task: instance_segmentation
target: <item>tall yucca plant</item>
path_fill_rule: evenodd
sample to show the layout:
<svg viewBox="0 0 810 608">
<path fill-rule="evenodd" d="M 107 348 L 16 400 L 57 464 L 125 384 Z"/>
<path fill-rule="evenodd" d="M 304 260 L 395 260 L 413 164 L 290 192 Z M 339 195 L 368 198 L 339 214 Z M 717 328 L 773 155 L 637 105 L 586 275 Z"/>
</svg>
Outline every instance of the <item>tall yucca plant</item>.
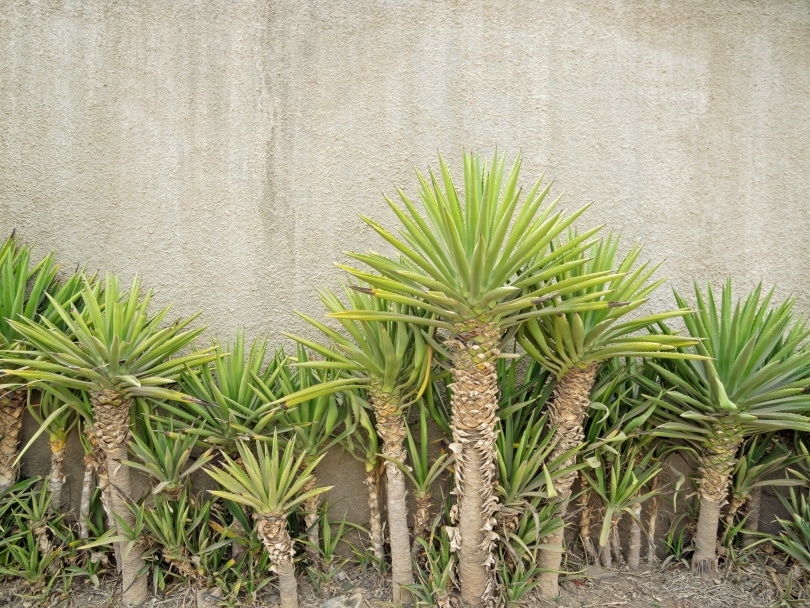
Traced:
<svg viewBox="0 0 810 608">
<path fill-rule="evenodd" d="M 127 459 L 127 442 L 130 435 L 130 408 L 137 397 L 159 400 L 187 400 L 185 395 L 168 387 L 183 369 L 210 361 L 215 356 L 206 350 L 178 356 L 203 330 L 184 330 L 195 317 L 181 319 L 166 327 L 161 326 L 171 307 L 151 315 L 148 310 L 152 291 L 142 293 L 140 279 L 136 277 L 128 293 L 120 291 L 117 277 L 111 274 L 106 277 L 102 293 L 86 279 L 80 295 L 82 310 L 73 305 L 69 311 L 54 300 L 50 300 L 65 329 L 46 319 L 35 321 L 24 317 L 8 323 L 28 342 L 29 348 L 18 357 L 7 357 L 2 364 L 34 386 L 52 384 L 89 393 L 92 409 L 93 431 L 99 446 L 105 453 L 111 489 L 112 509 L 120 535 L 124 536 L 135 521 L 126 501 L 132 498 L 129 468 L 121 463 Z M 142 572 L 144 565 L 137 542 L 122 552 L 123 598 L 126 604 L 140 605 L 146 597 L 148 583 Z"/>
<path fill-rule="evenodd" d="M 697 573 L 716 572 L 716 546 L 720 509 L 727 499 L 730 477 L 735 468 L 743 440 L 750 435 L 786 429 L 810 431 L 810 350 L 804 344 L 810 333 L 804 320 L 797 319 L 793 312 L 795 299 L 791 298 L 771 309 L 772 291 L 764 295 L 760 284 L 742 301 L 733 302 L 731 280 L 724 285 L 718 302 L 711 287 L 704 292 L 695 284 L 696 314 L 685 317 L 688 333 L 699 341 L 693 348 L 694 353 L 701 355 L 706 359 L 676 360 L 652 364 L 668 388 L 658 408 L 663 420 L 656 430 L 657 435 L 684 440 L 698 451 L 700 509 L 692 565 Z M 686 306 L 686 301 L 676 291 L 675 296 L 679 306 Z M 662 326 L 662 334 L 669 331 Z"/>
<path fill-rule="evenodd" d="M 456 460 L 456 490 L 459 496 L 458 527 L 450 531 L 460 549 L 459 568 L 461 597 L 472 606 L 492 598 L 494 580 L 491 574 L 494 561 L 494 515 L 498 509 L 495 488 L 496 469 L 494 448 L 498 388 L 495 367 L 506 332 L 529 318 L 606 304 L 591 304 L 592 292 L 558 304 L 551 301 L 595 282 L 604 283 L 607 272 L 594 277 L 581 275 L 557 282 L 560 273 L 583 263 L 578 257 L 567 263 L 567 256 L 580 249 L 595 230 L 588 232 L 553 250 L 550 245 L 584 210 L 566 217 L 553 203 L 543 206 L 550 188 L 539 180 L 524 194 L 519 187 L 520 159 L 505 174 L 503 156 L 495 156 L 490 167 L 475 154 L 465 154 L 463 193 L 458 192 L 447 165 L 440 156 L 440 175 L 417 173 L 422 211 L 400 190 L 402 207 L 386 199 L 403 226 L 398 236 L 368 218 L 364 219 L 401 257 L 393 259 L 374 252 L 349 254 L 377 273 L 346 267 L 347 271 L 370 285 L 371 295 L 417 309 L 420 314 L 406 314 L 396 311 L 351 311 L 332 313 L 333 317 L 366 320 L 403 321 L 437 328 L 452 361 L 452 422 Z"/>
<path fill-rule="evenodd" d="M 375 430 L 382 440 L 385 463 L 389 531 L 391 546 L 393 596 L 394 602 L 410 602 L 406 586 L 414 583 L 413 577 L 407 515 L 405 477 L 402 470 L 406 465 L 406 409 L 418 396 L 428 379 L 430 352 L 419 330 L 400 320 L 389 320 L 379 322 L 339 318 L 344 331 L 340 332 L 309 316 L 299 313 L 301 317 L 318 329 L 327 339 L 323 343 L 297 336 L 289 336 L 320 355 L 323 359 L 298 360 L 298 366 L 335 370 L 340 374 L 334 380 L 310 387 L 309 391 L 285 397 L 287 404 L 298 403 L 307 397 L 360 388 L 364 389 L 375 414 Z M 339 315 L 349 311 L 372 313 L 403 312 L 405 307 L 395 303 L 390 303 L 354 289 L 344 288 L 347 305 L 329 290 L 320 291 L 320 298 L 330 313 Z"/>
<path fill-rule="evenodd" d="M 36 320 L 41 316 L 58 323 L 48 296 L 63 305 L 68 305 L 76 296 L 81 286 L 81 279 L 75 274 L 62 284 L 57 281 L 58 266 L 52 253 L 32 265 L 30 247 L 21 244 L 13 235 L 5 241 L 0 249 L 0 349 L 25 349 L 25 344 L 9 321 L 21 318 Z M 13 369 L 8 368 L 1 382 L 7 387 L 0 390 L 0 491 L 16 482 L 17 466 L 22 415 L 27 403 L 27 389 L 14 387 Z"/>
<path fill-rule="evenodd" d="M 590 295 L 606 306 L 584 311 L 570 310 L 560 314 L 529 319 L 518 337 L 519 342 L 534 359 L 553 374 L 557 381 L 548 409 L 549 423 L 555 437 L 554 458 L 581 444 L 584 438 L 583 422 L 591 402 L 590 396 L 600 364 L 612 358 L 627 357 L 684 357 L 677 347 L 693 344 L 694 340 L 672 335 L 653 335 L 645 330 L 650 325 L 670 318 L 682 316 L 687 312 L 685 308 L 642 316 L 628 316 L 646 302 L 649 295 L 664 281 L 651 279 L 656 268 L 646 263 L 635 266 L 642 248 L 635 246 L 622 258 L 618 257 L 619 238 L 609 235 L 590 246 L 587 252 L 581 253 L 583 263 L 566 270 L 562 277 L 568 281 L 597 273 L 618 272 L 601 282 L 592 283 L 559 298 L 562 303 L 571 298 L 580 300 Z M 541 565 L 545 569 L 540 590 L 545 597 L 558 596 L 558 572 L 561 564 L 563 533 L 562 529 L 546 542 L 552 547 L 541 551 Z M 555 488 L 563 516 L 567 510 L 576 471 L 555 480 Z"/>
<path fill-rule="evenodd" d="M 314 471 L 321 458 L 306 462 L 306 454 L 296 452 L 296 441 L 292 437 L 283 448 L 279 444 L 278 436 L 274 435 L 269 448 L 262 442 L 256 441 L 252 449 L 248 444 L 238 441 L 239 462 L 232 460 L 226 453 L 222 452 L 223 464 L 218 468 L 205 469 L 207 473 L 222 486 L 223 490 L 209 490 L 212 494 L 249 507 L 255 511 L 256 520 L 256 531 L 267 551 L 279 580 L 280 602 L 282 608 L 298 608 L 297 584 L 294 569 L 294 546 L 288 530 L 287 519 L 297 507 L 313 496 L 318 496 L 330 487 L 310 487 Z"/>
</svg>

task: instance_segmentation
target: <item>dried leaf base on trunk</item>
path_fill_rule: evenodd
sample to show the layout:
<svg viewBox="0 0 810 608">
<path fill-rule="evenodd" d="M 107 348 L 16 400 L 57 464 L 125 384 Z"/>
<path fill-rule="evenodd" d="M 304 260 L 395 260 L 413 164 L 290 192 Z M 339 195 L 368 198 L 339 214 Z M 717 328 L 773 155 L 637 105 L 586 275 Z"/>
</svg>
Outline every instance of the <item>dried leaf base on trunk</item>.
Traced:
<svg viewBox="0 0 810 608">
<path fill-rule="evenodd" d="M 95 436 L 99 446 L 104 451 L 106 458 L 106 469 L 109 479 L 111 510 L 115 517 L 111 524 L 116 526 L 120 535 L 124 536 L 128 534 L 125 526 L 134 527 L 134 517 L 127 504 L 132 493 L 130 470 L 123 462 L 127 457 L 127 442 L 130 431 L 130 400 L 122 398 L 112 390 L 91 393 L 91 402 L 93 409 Z M 146 576 L 140 573 L 146 569 L 139 544 L 136 539 L 131 543 L 118 543 L 121 560 L 123 585 L 122 590 L 122 599 L 124 604 L 130 606 L 140 606 L 145 600 L 148 593 Z"/>
<path fill-rule="evenodd" d="M 405 586 L 414 584 L 411 556 L 411 548 L 408 524 L 407 507 L 407 493 L 404 474 L 398 466 L 406 466 L 407 453 L 404 446 L 407 435 L 403 407 L 395 395 L 387 394 L 374 388 L 368 392 L 370 401 L 374 409 L 376 430 L 383 442 L 383 452 L 388 459 L 385 463 L 387 504 L 392 568 L 392 596 L 395 603 L 409 604 L 411 600 L 410 593 Z"/>
<path fill-rule="evenodd" d="M 297 583 L 294 568 L 294 551 L 293 544 L 288 531 L 286 517 L 272 514 L 265 514 L 257 517 L 256 529 L 258 537 L 264 545 L 272 564 L 271 569 L 276 572 L 278 579 L 281 608 L 298 608 Z"/>
<path fill-rule="evenodd" d="M 18 466 L 14 464 L 18 454 L 23 413 L 27 402 L 27 391 L 13 390 L 0 395 L 0 491 L 4 490 L 16 483 Z"/>
<path fill-rule="evenodd" d="M 456 536 L 451 545 L 459 548 L 459 586 L 463 601 L 473 607 L 494 602 L 493 550 L 497 535 L 494 531 L 498 500 L 495 490 L 495 480 L 497 475 L 495 450 L 498 391 L 495 363 L 498 356 L 501 333 L 496 325 L 458 326 L 455 337 L 445 342 L 452 355 L 452 425 L 456 466 L 455 472 L 456 484 L 458 527 L 449 531 Z"/>
<path fill-rule="evenodd" d="M 369 510 L 369 533 L 372 552 L 376 559 L 380 560 L 384 560 L 384 543 L 379 502 L 379 489 L 377 468 L 373 467 L 371 470 L 367 471 L 364 483 L 367 489 L 367 493 Z"/>
<path fill-rule="evenodd" d="M 554 431 L 555 447 L 547 460 L 552 461 L 581 444 L 584 438 L 583 424 L 590 402 L 590 392 L 596 376 L 597 364 L 591 363 L 586 368 L 573 368 L 561 378 L 555 388 L 549 406 L 549 425 Z M 553 598 L 559 595 L 559 576 L 562 560 L 564 529 L 544 540 L 544 544 L 550 545 L 554 549 L 542 549 L 540 553 L 540 564 L 545 570 L 541 575 L 540 593 L 542 597 Z M 572 489 L 577 473 L 569 473 L 555 480 L 554 487 L 558 497 L 560 516 L 565 519 L 569 504 Z M 564 469 L 574 463 L 574 458 L 569 458 L 561 465 Z"/>
</svg>

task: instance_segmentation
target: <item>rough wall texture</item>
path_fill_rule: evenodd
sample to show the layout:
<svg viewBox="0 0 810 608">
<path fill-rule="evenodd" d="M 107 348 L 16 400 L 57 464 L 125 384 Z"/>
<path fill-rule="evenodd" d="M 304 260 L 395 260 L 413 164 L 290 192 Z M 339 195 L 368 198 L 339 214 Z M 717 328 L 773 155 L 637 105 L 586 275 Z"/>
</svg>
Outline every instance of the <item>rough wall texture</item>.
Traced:
<svg viewBox="0 0 810 608">
<path fill-rule="evenodd" d="M 357 215 L 391 220 L 380 195 L 400 184 L 413 191 L 413 168 L 434 164 L 437 149 L 457 167 L 461 150 L 523 152 L 526 181 L 545 170 L 572 209 L 592 200 L 585 224 L 603 223 L 647 244 L 647 253 L 679 287 L 733 275 L 745 286 L 764 278 L 784 295 L 795 291 L 804 310 L 810 310 L 810 255 L 804 246 L 810 226 L 810 5 L 804 0 L 644 0 L 519 2 L 246 0 L 230 2 L 176 1 L 45 0 L 4 2 L 0 15 L 0 214 L 6 234 L 13 228 L 42 252 L 55 248 L 67 267 L 80 264 L 129 276 L 140 271 L 161 302 L 173 301 L 179 314 L 205 310 L 203 320 L 225 339 L 242 325 L 250 335 L 304 330 L 291 309 L 321 314 L 311 288 L 338 283 L 333 263 L 345 249 L 382 248 Z M 658 304 L 672 301 L 663 291 Z"/>
</svg>

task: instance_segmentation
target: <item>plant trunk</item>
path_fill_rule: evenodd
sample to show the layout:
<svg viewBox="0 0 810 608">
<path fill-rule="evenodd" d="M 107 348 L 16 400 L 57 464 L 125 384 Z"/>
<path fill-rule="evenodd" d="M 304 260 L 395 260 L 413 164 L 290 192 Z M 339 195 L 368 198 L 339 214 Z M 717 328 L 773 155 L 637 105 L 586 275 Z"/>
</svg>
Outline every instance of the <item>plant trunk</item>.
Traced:
<svg viewBox="0 0 810 608">
<path fill-rule="evenodd" d="M 17 479 L 18 467 L 15 463 L 18 456 L 23 415 L 27 402 L 27 391 L 23 389 L 13 389 L 0 395 L 0 491 L 3 491 L 15 483 Z"/>
<path fill-rule="evenodd" d="M 379 502 L 378 468 L 375 464 L 367 471 L 364 483 L 366 484 L 369 509 L 369 517 L 370 539 L 372 552 L 377 560 L 384 560 L 384 543 Z"/>
<path fill-rule="evenodd" d="M 132 536 L 126 528 L 133 529 L 135 522 L 134 515 L 127 504 L 132 492 L 130 470 L 123 462 L 127 457 L 127 443 L 130 432 L 130 413 L 131 400 L 122 397 L 112 390 L 104 390 L 91 393 L 91 403 L 93 407 L 94 429 L 99 447 L 104 451 L 106 458 L 106 469 L 109 480 L 111 508 L 114 518 L 110 525 L 114 525 L 121 536 Z M 130 543 L 123 542 L 119 543 L 123 588 L 122 597 L 124 605 L 139 606 L 144 602 L 147 596 L 147 580 L 140 542 L 140 538 L 132 538 Z"/>
<path fill-rule="evenodd" d="M 704 449 L 699 458 L 699 481 L 698 494 L 700 498 L 700 507 L 695 540 L 695 552 L 692 559 L 692 571 L 699 575 L 710 576 L 717 572 L 716 546 L 721 507 L 726 501 L 731 473 L 736 463 L 738 448 L 742 441 L 740 425 L 721 421 L 714 425 L 712 435 L 705 440 Z"/>
<path fill-rule="evenodd" d="M 590 497 L 591 493 L 587 487 L 587 482 L 584 477 L 580 477 L 581 483 L 583 490 L 580 496 L 580 537 L 582 541 L 584 554 L 586 563 L 599 564 L 599 558 L 591 537 L 591 522 L 593 514 L 593 510 L 590 504 Z"/>
<path fill-rule="evenodd" d="M 319 514 L 320 496 L 316 495 L 308 499 L 303 503 L 302 507 L 308 543 L 305 546 L 305 551 L 307 555 L 310 566 L 321 572 L 324 572 L 324 565 L 321 556 L 320 545 Z M 304 493 L 314 490 L 318 484 L 318 480 L 314 473 L 308 483 L 302 488 L 301 492 Z"/>
<path fill-rule="evenodd" d="M 421 546 L 416 540 L 420 538 L 425 539 L 430 526 L 432 497 L 431 491 L 426 492 L 418 494 L 415 498 L 416 502 L 416 510 L 414 516 L 414 529 L 413 534 L 414 538 L 412 546 L 412 555 L 415 556 L 419 553 Z"/>
<path fill-rule="evenodd" d="M 50 440 L 51 462 L 50 471 L 48 481 L 48 488 L 51 494 L 51 500 L 49 508 L 51 513 L 60 512 L 62 505 L 62 492 L 65 482 L 64 464 L 66 448 L 66 437 L 58 437 L 60 438 Z"/>
<path fill-rule="evenodd" d="M 498 396 L 497 376 L 495 362 L 500 353 L 498 347 L 502 333 L 495 324 L 472 323 L 457 326 L 454 336 L 445 342 L 452 355 L 452 373 L 451 396 L 453 443 L 451 447 L 456 457 L 454 492 L 457 496 L 457 527 L 447 529 L 451 536 L 451 547 L 459 552 L 458 573 L 462 601 L 473 607 L 493 602 L 495 582 L 492 574 L 494 563 L 494 545 L 497 538 L 495 513 L 499 510 L 495 484 L 497 474 L 495 449 Z"/>
<path fill-rule="evenodd" d="M 604 544 L 600 544 L 599 547 L 600 556 L 602 567 L 609 569 L 613 566 L 611 546 L 612 535 L 609 531 Z"/>
<path fill-rule="evenodd" d="M 79 535 L 81 539 L 89 538 L 89 525 L 91 501 L 94 488 L 99 487 L 102 491 L 102 503 L 106 511 L 108 504 L 107 498 L 109 485 L 105 478 L 105 487 L 102 488 L 99 472 L 102 466 L 103 454 L 97 445 L 97 441 L 92 427 L 86 427 L 84 432 L 90 446 L 90 451 L 84 454 L 85 467 L 80 500 L 79 523 Z M 98 483 L 94 485 L 94 477 L 99 477 Z"/>
<path fill-rule="evenodd" d="M 628 554 L 628 565 L 631 570 L 638 571 L 640 563 L 641 541 L 641 528 L 640 521 L 642 508 L 640 503 L 632 506 L 632 511 L 630 536 L 630 540 Z"/>
<path fill-rule="evenodd" d="M 278 576 L 279 591 L 281 608 L 298 608 L 297 583 L 294 568 L 294 550 L 292 541 L 289 535 L 286 518 L 279 514 L 263 514 L 258 519 L 256 526 L 258 536 L 264 545 L 272 564 L 271 568 Z"/>
<path fill-rule="evenodd" d="M 373 389 L 369 393 L 370 401 L 374 409 L 376 429 L 383 442 L 383 453 L 387 458 L 385 463 L 387 504 L 392 568 L 392 591 L 394 603 L 411 604 L 411 595 L 405 585 L 413 585 L 414 581 L 413 576 L 406 500 L 407 494 L 404 474 L 400 468 L 406 466 L 407 453 L 404 446 L 406 435 L 406 429 L 402 405 L 395 396 Z"/>
<path fill-rule="evenodd" d="M 619 535 L 619 519 L 614 519 L 611 524 L 611 543 L 610 543 L 612 550 L 616 567 L 620 567 L 623 563 L 623 556 L 621 547 L 621 543 Z"/>
<path fill-rule="evenodd" d="M 755 534 L 758 530 L 760 514 L 762 487 L 758 486 L 752 490 L 747 502 L 745 510 L 746 514 L 746 519 L 744 532 L 742 541 L 744 548 L 758 540 Z"/>
<path fill-rule="evenodd" d="M 659 500 L 657 493 L 650 498 L 650 508 L 647 531 L 647 552 L 646 559 L 648 566 L 653 566 L 657 563 L 656 548 L 656 536 L 658 512 Z M 657 476 L 653 482 L 653 490 L 656 491 L 660 488 L 660 482 Z"/>
<path fill-rule="evenodd" d="M 583 369 L 573 368 L 561 378 L 555 388 L 549 407 L 549 425 L 554 434 L 553 441 L 555 446 L 548 459 L 549 463 L 564 453 L 580 445 L 584 438 L 583 424 L 590 402 L 590 392 L 595 380 L 598 365 L 592 363 Z M 540 567 L 544 569 L 540 576 L 540 596 L 548 598 L 558 597 L 559 593 L 559 574 L 562 560 L 564 528 L 544 540 L 544 544 L 551 546 L 540 550 Z M 554 488 L 557 493 L 560 517 L 565 521 L 573 484 L 577 476 L 577 472 L 571 472 L 554 480 Z M 571 466 L 575 459 L 571 457 L 560 465 L 561 468 Z"/>
</svg>

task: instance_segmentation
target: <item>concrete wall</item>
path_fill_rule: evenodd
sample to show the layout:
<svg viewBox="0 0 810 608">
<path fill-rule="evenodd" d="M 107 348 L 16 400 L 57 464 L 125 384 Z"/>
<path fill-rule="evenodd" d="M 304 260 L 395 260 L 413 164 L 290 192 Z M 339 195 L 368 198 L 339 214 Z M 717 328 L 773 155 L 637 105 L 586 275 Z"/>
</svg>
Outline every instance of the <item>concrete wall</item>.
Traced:
<svg viewBox="0 0 810 608">
<path fill-rule="evenodd" d="M 241 325 L 250 335 L 305 330 L 292 309 L 321 314 L 312 287 L 339 281 L 332 264 L 348 249 L 383 248 L 357 216 L 363 214 L 391 222 L 381 197 L 399 184 L 413 192 L 413 168 L 434 164 L 438 149 L 458 168 L 461 150 L 523 152 L 526 182 L 545 170 L 572 209 L 593 201 L 585 225 L 603 223 L 647 244 L 647 252 L 678 287 L 733 275 L 745 286 L 762 279 L 800 297 L 800 307 L 810 312 L 810 253 L 805 245 L 810 227 L 810 5 L 804 0 L 645 0 L 516 2 L 339 0 L 331 2 L 292 0 L 217 1 L 5 0 L 0 15 L 0 232 L 16 232 L 43 252 L 55 248 L 66 265 L 142 274 L 162 303 L 173 301 L 179 314 L 205 310 L 203 321 L 226 339 Z M 663 291 L 657 306 L 672 301 Z"/>
</svg>

